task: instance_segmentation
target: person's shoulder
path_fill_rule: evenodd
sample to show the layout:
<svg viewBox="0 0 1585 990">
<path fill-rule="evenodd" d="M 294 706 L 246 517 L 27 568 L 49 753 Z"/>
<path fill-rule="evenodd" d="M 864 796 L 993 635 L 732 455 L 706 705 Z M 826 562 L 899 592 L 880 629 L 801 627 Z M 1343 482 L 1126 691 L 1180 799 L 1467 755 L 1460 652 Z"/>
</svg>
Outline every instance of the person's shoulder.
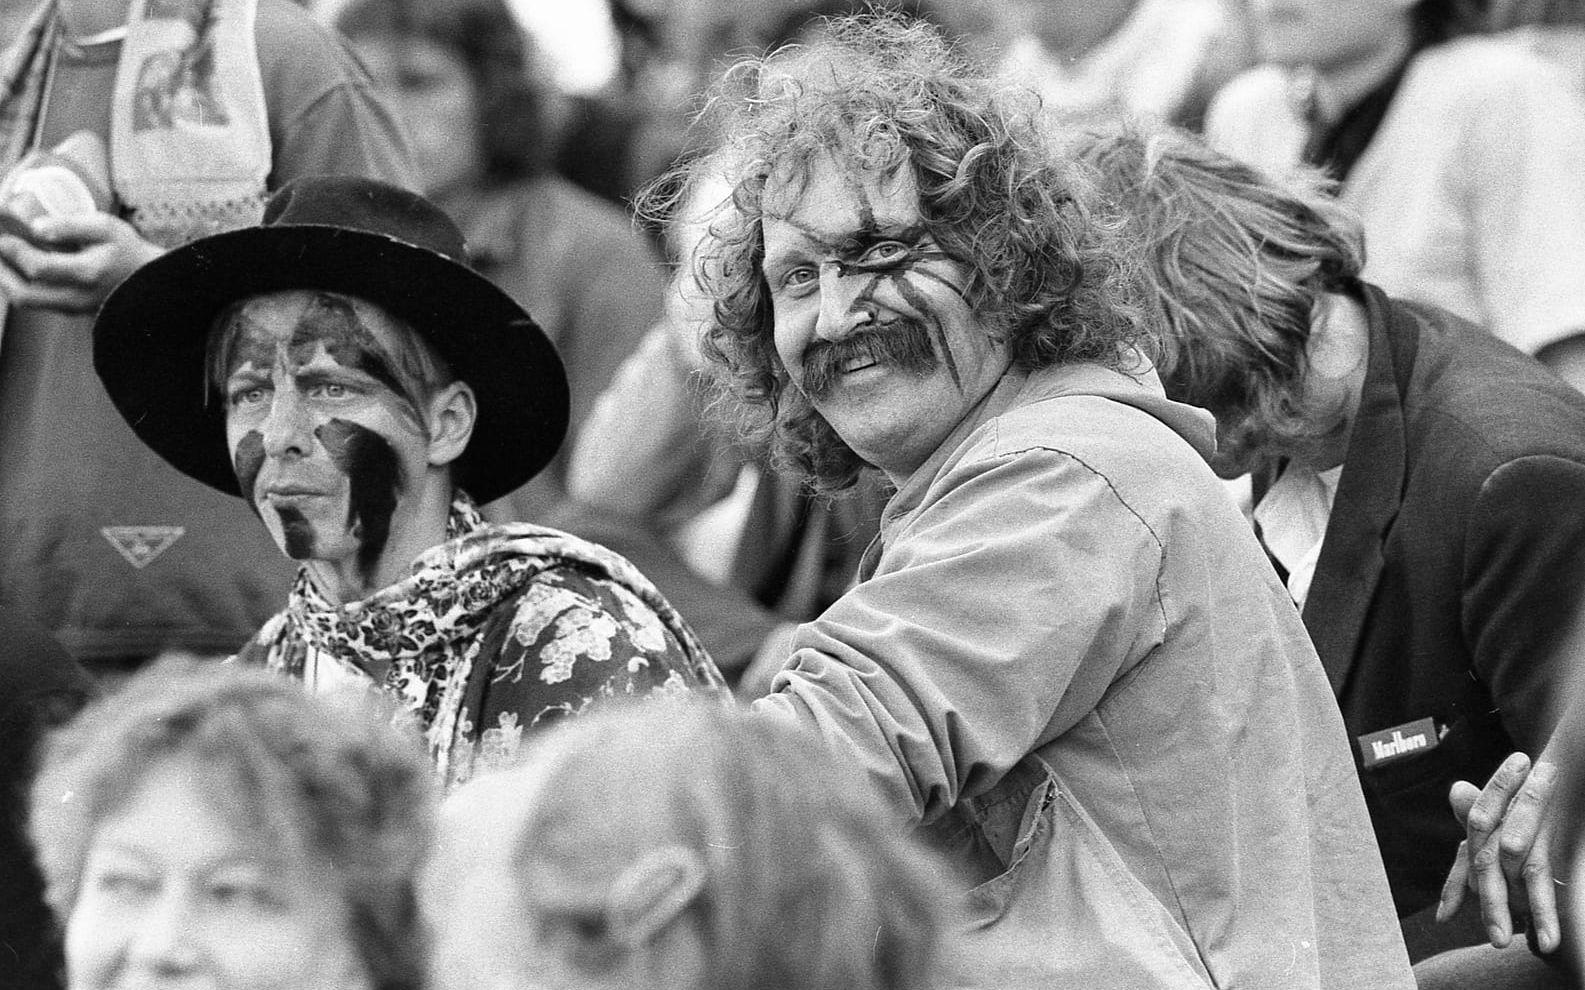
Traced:
<svg viewBox="0 0 1585 990">
<path fill-rule="evenodd" d="M 1513 111 L 1513 101 L 1531 100 L 1551 94 L 1569 92 L 1575 87 L 1563 67 L 1541 55 L 1524 37 L 1513 33 L 1458 38 L 1424 50 L 1412 61 L 1403 84 L 1406 90 L 1447 105 L 1488 105 L 1500 110 Z"/>
<path fill-rule="evenodd" d="M 361 84 L 369 84 L 366 74 L 341 37 L 292 0 L 259 0 L 255 25 L 255 34 L 259 63 L 266 77 L 267 91 L 274 91 L 287 81 L 302 91 L 320 91 L 336 83 L 352 81 Z"/>
<path fill-rule="evenodd" d="M 338 36 L 299 4 L 288 0 L 258 0 L 254 34 L 262 42 L 294 49 L 298 46 L 306 46 L 311 50 L 315 48 L 333 48 L 339 46 Z"/>
<path fill-rule="evenodd" d="M 1261 65 L 1240 73 L 1219 89 L 1212 97 L 1205 116 L 1204 139 L 1212 147 L 1266 169 L 1279 171 L 1290 165 L 1302 141 L 1302 124 L 1292 106 L 1288 73 L 1283 68 L 1273 65 Z"/>
<path fill-rule="evenodd" d="M 1437 307 L 1397 301 L 1398 313 L 1418 321 L 1419 343 L 1404 409 L 1412 442 L 1439 452 L 1435 458 L 1447 472 L 1483 477 L 1504 463 L 1531 456 L 1552 456 L 1585 464 L 1585 399 L 1538 362 L 1475 325 Z M 1457 448 L 1461 456 L 1442 456 Z"/>
<path fill-rule="evenodd" d="M 528 186 L 529 194 L 539 202 L 539 210 L 559 228 L 577 233 L 572 242 L 580 245 L 584 252 L 604 257 L 615 251 L 624 257 L 637 256 L 652 259 L 653 249 L 630 215 L 619 206 L 582 188 L 558 174 L 546 173 L 531 180 Z"/>
<path fill-rule="evenodd" d="M 1210 114 L 1226 116 L 1244 115 L 1266 107 L 1286 104 L 1288 88 L 1287 73 L 1279 66 L 1267 64 L 1256 66 L 1239 73 L 1218 89 L 1212 100 Z"/>
</svg>

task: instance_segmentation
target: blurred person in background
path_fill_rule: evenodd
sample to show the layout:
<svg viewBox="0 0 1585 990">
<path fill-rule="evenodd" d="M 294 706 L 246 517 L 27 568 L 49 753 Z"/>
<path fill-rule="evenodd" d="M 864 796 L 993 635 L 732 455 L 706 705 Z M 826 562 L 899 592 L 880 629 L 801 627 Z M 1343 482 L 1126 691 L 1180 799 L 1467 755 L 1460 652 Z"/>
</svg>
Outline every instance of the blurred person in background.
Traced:
<svg viewBox="0 0 1585 990">
<path fill-rule="evenodd" d="M 1585 0 L 1489 0 L 1485 27 L 1492 31 L 1511 31 L 1545 57 L 1551 59 L 1572 75 L 1581 90 L 1585 92 Z"/>
<path fill-rule="evenodd" d="M 1254 61 L 1244 4 L 1237 0 L 1020 0 L 1009 5 L 1019 32 L 1008 47 L 1001 69 L 1011 77 L 1028 82 L 1051 109 L 1064 112 L 1117 114 L 1166 121 L 1198 130 L 1214 92 Z"/>
<path fill-rule="evenodd" d="M 423 972 L 413 884 L 431 838 L 436 791 L 417 737 L 392 725 L 392 714 L 362 695 L 316 698 L 276 675 L 229 665 L 161 662 L 130 679 L 120 692 L 97 703 L 51 740 L 32 791 L 31 829 L 52 907 L 64 928 L 67 989 L 215 987 L 230 990 L 419 990 Z"/>
<path fill-rule="evenodd" d="M 138 265 L 194 238 L 258 222 L 266 195 L 295 177 L 324 173 L 372 176 L 405 186 L 413 182 L 404 141 L 368 77 L 342 43 L 289 0 L 46 0 L 0 59 L 0 175 L 26 156 L 71 144 L 98 151 L 75 163 L 98 199 L 99 211 L 75 217 L 47 216 L 0 236 L 0 298 L 10 301 L 0 342 L 0 594 L 44 626 L 92 670 L 134 666 L 165 648 L 217 655 L 235 650 L 274 610 L 277 594 L 292 572 L 242 506 L 177 473 L 137 441 L 98 386 L 90 364 L 92 314 L 116 284 Z"/>
<path fill-rule="evenodd" d="M 1585 388 L 1585 156 L 1585 92 L 1574 69 L 1539 55 L 1527 40 L 1512 34 L 1472 36 L 1486 26 L 1479 6 L 1452 0 L 1254 0 L 1251 6 L 1263 65 L 1230 82 L 1216 98 L 1208 116 L 1206 133 L 1218 148 L 1277 173 L 1300 161 L 1322 167 L 1342 182 L 1341 198 L 1361 217 L 1369 250 L 1365 276 L 1400 298 L 1442 306 L 1541 360 L 1578 388 Z"/>
<path fill-rule="evenodd" d="M 698 99 L 710 80 L 735 57 L 797 41 L 821 17 L 838 16 L 873 7 L 932 19 L 976 51 L 999 44 L 1006 22 L 998 0 L 663 0 L 610 0 L 611 17 L 620 41 L 621 63 L 616 79 L 596 97 L 575 101 L 557 160 L 558 169 L 581 184 L 624 204 L 682 157 L 694 154 L 710 140 L 691 130 Z"/>
<path fill-rule="evenodd" d="M 523 737 L 555 719 L 579 715 L 608 698 L 718 689 L 722 681 L 712 661 L 674 609 L 626 559 L 563 532 L 525 523 L 487 523 L 477 506 L 515 490 L 551 461 L 561 444 L 567 417 L 567 387 L 553 346 L 518 302 L 468 266 L 463 234 L 442 210 L 415 193 L 352 176 L 299 179 L 271 198 L 262 225 L 212 236 L 170 252 L 133 273 L 107 300 L 95 324 L 95 367 L 116 406 L 141 439 L 178 469 L 248 505 L 284 555 L 301 564 L 284 606 L 241 650 L 238 658 L 302 679 L 316 692 L 352 684 L 391 695 L 424 731 L 438 775 L 450 784 L 511 755 Z"/>
<path fill-rule="evenodd" d="M 1254 524 L 1301 612 L 1338 698 L 1412 960 L 1484 937 L 1475 911 L 1445 929 L 1430 918 L 1464 832 L 1445 804 L 1450 786 L 1459 779 L 1485 780 L 1513 749 L 1539 753 L 1551 735 L 1554 700 L 1569 682 L 1574 605 L 1585 597 L 1585 399 L 1527 356 L 1444 310 L 1394 299 L 1359 277 L 1364 251 L 1358 222 L 1313 170 L 1280 182 L 1183 134 L 1164 130 L 1102 132 L 1084 152 L 1146 250 L 1147 305 L 1165 334 L 1158 363 L 1168 395 L 1216 414 L 1220 441 L 1212 462 L 1224 477 L 1254 471 Z M 1555 924 L 1541 936 L 1545 949 L 1558 945 Z"/>
<path fill-rule="evenodd" d="M 44 899 L 44 888 L 26 832 L 27 798 L 41 741 L 48 731 L 68 721 L 94 694 L 94 682 L 51 637 L 19 614 L 0 605 L 0 735 L 0 990 L 60 990 L 62 957 L 58 931 Z"/>
<path fill-rule="evenodd" d="M 620 363 L 636 350 L 642 334 L 660 315 L 663 275 L 651 244 L 623 212 L 551 171 L 554 140 L 543 106 L 549 81 L 540 78 L 529 39 L 503 0 L 355 0 L 341 9 L 336 23 L 402 116 L 427 196 L 455 219 L 466 235 L 476 269 L 520 302 L 553 339 L 565 367 L 571 396 L 571 430 L 575 435 Z M 566 453 L 526 485 L 484 509 L 487 517 L 557 524 L 555 514 L 565 501 Z"/>
<path fill-rule="evenodd" d="M 547 734 L 527 751 L 521 767 L 476 779 L 453 794 L 443 807 L 439 840 L 421 880 L 420 904 L 432 935 L 431 990 L 513 990 L 524 987 L 701 990 L 921 990 L 952 985 L 942 939 L 955 921 L 951 889 L 937 863 L 890 821 L 877 795 L 803 732 L 721 708 L 667 704 L 610 710 Z"/>
</svg>

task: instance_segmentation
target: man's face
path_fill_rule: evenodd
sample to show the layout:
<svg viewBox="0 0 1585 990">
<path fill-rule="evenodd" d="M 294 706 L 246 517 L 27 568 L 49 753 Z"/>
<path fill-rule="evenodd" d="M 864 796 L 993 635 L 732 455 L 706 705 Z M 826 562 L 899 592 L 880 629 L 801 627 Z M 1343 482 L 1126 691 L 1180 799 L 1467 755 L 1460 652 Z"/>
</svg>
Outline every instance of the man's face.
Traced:
<svg viewBox="0 0 1585 990">
<path fill-rule="evenodd" d="M 228 445 L 240 486 L 283 551 L 294 559 L 354 564 L 365 577 L 373 573 L 405 494 L 427 466 L 429 441 L 422 405 L 422 371 L 403 367 L 397 356 L 399 332 L 384 312 L 362 301 L 328 293 L 296 290 L 257 297 L 244 303 L 233 316 L 235 338 L 224 385 Z"/>
<path fill-rule="evenodd" d="M 1261 57 L 1266 61 L 1283 66 L 1312 66 L 1323 73 L 1355 64 L 1377 54 L 1400 39 L 1408 23 L 1409 0 L 1253 0 L 1252 8 Z"/>
<path fill-rule="evenodd" d="M 969 411 L 999 380 L 1010 362 L 1004 345 L 992 339 L 963 296 L 969 278 L 961 265 L 945 256 L 923 226 L 915 181 L 907 167 L 890 176 L 866 172 L 822 154 L 814 160 L 804 183 L 787 176 L 773 177 L 765 189 L 764 274 L 772 303 L 775 347 L 792 380 L 834 430 L 861 457 L 899 483 L 925 461 Z"/>
</svg>

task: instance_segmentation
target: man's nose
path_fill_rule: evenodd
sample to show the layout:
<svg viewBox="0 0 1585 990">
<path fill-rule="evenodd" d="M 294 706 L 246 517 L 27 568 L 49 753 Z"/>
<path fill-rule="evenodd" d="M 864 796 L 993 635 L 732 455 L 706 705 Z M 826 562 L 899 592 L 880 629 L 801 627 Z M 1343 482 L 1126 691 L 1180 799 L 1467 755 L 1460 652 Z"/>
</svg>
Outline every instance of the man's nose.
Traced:
<svg viewBox="0 0 1585 990">
<path fill-rule="evenodd" d="M 192 902 L 192 894 L 173 884 L 164 891 L 140 913 L 131 952 L 140 966 L 148 971 L 166 975 L 187 973 L 196 969 L 202 961 L 198 922 Z"/>
<path fill-rule="evenodd" d="M 313 426 L 307 405 L 293 389 L 279 389 L 272 398 L 270 408 L 261 430 L 265 454 L 270 457 L 283 457 L 292 454 L 303 456 L 308 453 L 313 441 Z"/>
<path fill-rule="evenodd" d="M 869 275 L 844 275 L 836 263 L 826 263 L 820 269 L 820 307 L 815 330 L 817 337 L 827 340 L 838 340 L 848 337 L 858 326 L 875 321 L 877 305 L 873 297 L 874 277 Z"/>
</svg>

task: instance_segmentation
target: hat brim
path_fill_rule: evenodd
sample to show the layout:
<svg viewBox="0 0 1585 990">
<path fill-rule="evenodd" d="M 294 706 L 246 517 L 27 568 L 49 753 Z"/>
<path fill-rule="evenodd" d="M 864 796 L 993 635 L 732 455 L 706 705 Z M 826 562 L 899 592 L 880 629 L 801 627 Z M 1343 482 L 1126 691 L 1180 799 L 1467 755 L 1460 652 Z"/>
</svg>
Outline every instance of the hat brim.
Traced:
<svg viewBox="0 0 1585 990">
<path fill-rule="evenodd" d="M 104 302 L 94 328 L 94 366 L 115 405 L 137 435 L 175 468 L 220 491 L 241 497 L 226 441 L 224 404 L 204 379 L 208 336 L 222 312 L 236 301 L 256 295 L 295 289 L 319 289 L 363 298 L 410 324 L 449 363 L 456 377 L 472 386 L 479 410 L 470 443 L 452 467 L 456 484 L 482 503 L 507 495 L 550 463 L 566 435 L 569 412 L 568 388 L 562 364 L 553 344 L 523 308 L 490 281 L 439 253 L 374 233 L 332 226 L 284 225 L 245 228 L 205 238 L 173 250 L 133 272 Z"/>
</svg>

